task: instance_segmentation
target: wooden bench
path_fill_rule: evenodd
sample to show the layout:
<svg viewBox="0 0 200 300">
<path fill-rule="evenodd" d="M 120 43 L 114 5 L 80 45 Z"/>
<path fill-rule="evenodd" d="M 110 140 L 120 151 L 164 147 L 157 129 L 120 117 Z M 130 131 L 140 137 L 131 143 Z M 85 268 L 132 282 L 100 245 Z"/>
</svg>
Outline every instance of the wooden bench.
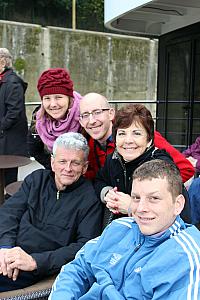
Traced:
<svg viewBox="0 0 200 300">
<path fill-rule="evenodd" d="M 0 300 L 26 300 L 30 299 L 37 300 L 47 300 L 49 295 L 50 294 L 53 283 L 56 277 L 56 275 L 53 275 L 53 276 L 46 278 L 35 284 L 25 288 L 11 291 L 5 292 L 1 292 L 0 295 Z"/>
</svg>

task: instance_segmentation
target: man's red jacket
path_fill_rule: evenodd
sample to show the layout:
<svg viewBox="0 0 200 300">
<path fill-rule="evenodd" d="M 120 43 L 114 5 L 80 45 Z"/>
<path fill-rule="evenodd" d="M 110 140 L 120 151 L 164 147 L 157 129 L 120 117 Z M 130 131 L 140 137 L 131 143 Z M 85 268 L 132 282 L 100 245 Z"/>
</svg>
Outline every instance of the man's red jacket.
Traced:
<svg viewBox="0 0 200 300">
<path fill-rule="evenodd" d="M 105 162 L 107 155 L 113 152 L 115 148 L 115 145 L 111 138 L 108 139 L 106 145 L 102 146 L 96 141 L 90 137 L 88 142 L 90 149 L 89 158 L 88 156 L 89 164 L 88 169 L 85 176 L 90 179 L 94 179 L 99 168 L 103 166 Z M 176 149 L 157 131 L 155 131 L 154 134 L 154 143 L 155 147 L 160 149 L 164 149 L 170 154 L 178 168 L 179 168 L 182 178 L 183 182 L 185 182 L 193 176 L 195 172 L 195 170 L 191 163 L 185 157 L 185 156 Z"/>
</svg>

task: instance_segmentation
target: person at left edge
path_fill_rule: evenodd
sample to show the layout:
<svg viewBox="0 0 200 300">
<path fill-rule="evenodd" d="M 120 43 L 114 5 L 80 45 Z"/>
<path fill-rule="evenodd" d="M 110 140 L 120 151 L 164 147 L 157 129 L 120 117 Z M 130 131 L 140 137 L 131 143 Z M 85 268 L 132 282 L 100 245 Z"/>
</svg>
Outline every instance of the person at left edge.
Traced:
<svg viewBox="0 0 200 300">
<path fill-rule="evenodd" d="M 77 252 L 88 240 L 97 236 L 101 233 L 101 224 L 102 214 L 101 203 L 97 198 L 91 182 L 86 179 L 82 176 L 85 172 L 88 164 L 87 160 L 89 149 L 86 139 L 79 133 L 74 133 L 71 132 L 60 135 L 54 143 L 53 151 L 53 155 L 51 160 L 52 170 L 43 169 L 37 170 L 26 177 L 19 191 L 7 200 L 0 209 L 0 291 L 5 291 L 22 288 L 30 285 L 38 281 L 46 276 L 58 273 L 62 265 L 72 260 Z"/>
<path fill-rule="evenodd" d="M 27 145 L 27 138 L 28 126 L 26 114 L 25 109 L 25 92 L 27 88 L 27 83 L 22 80 L 12 69 L 12 57 L 8 49 L 4 48 L 0 48 L 0 155 L 17 155 L 28 156 Z M 5 170 L 5 186 L 17 180 L 18 168 L 12 168 Z"/>
</svg>

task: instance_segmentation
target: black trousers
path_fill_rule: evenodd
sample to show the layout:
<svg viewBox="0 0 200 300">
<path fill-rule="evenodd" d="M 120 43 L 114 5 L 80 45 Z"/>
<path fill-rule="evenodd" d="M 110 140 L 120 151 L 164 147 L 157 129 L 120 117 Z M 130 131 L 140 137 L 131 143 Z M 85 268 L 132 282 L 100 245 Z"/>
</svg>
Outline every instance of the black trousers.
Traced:
<svg viewBox="0 0 200 300">
<path fill-rule="evenodd" d="M 20 272 L 18 277 L 16 281 L 14 281 L 6 276 L 0 275 L 0 292 L 11 291 L 17 289 L 19 289 L 24 288 L 33 284 L 39 281 L 41 279 L 37 276 L 33 275 L 33 273 L 31 272 L 22 272 L 24 271 Z"/>
</svg>

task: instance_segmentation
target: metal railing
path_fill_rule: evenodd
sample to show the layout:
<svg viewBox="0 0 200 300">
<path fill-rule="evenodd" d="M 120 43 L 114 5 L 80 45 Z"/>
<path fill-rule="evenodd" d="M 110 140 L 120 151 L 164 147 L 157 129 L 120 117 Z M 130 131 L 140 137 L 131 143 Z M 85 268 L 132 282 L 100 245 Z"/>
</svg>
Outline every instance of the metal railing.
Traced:
<svg viewBox="0 0 200 300">
<path fill-rule="evenodd" d="M 110 100 L 108 101 L 110 104 L 115 106 L 115 109 L 119 108 L 118 107 L 118 105 L 132 103 L 140 103 L 146 105 L 146 104 L 150 105 L 154 104 L 155 106 L 158 102 L 159 101 L 151 100 L 132 100 L 134 99 L 128 100 L 124 100 L 120 99 L 122 100 Z M 34 102 L 28 101 L 30 102 L 25 102 L 26 109 L 28 121 L 29 125 L 30 125 L 31 120 L 32 112 L 35 108 L 36 107 L 41 104 L 41 101 L 32 101 Z M 156 106 L 155 108 L 155 112 L 153 113 L 154 115 L 154 120 L 156 120 Z M 31 109 L 29 108 L 34 107 Z"/>
<path fill-rule="evenodd" d="M 155 124 L 159 121 L 161 121 L 165 120 L 165 118 L 157 116 L 156 113 L 158 104 L 166 104 L 166 101 L 162 100 L 149 100 L 129 99 L 131 100 L 124 99 L 121 99 L 117 100 L 109 100 L 110 105 L 114 105 L 115 109 L 124 104 L 136 103 L 140 103 L 146 105 L 149 110 L 151 111 Z M 39 105 L 41 104 L 41 101 L 34 101 L 32 102 L 28 101 L 30 102 L 25 102 L 25 105 L 27 109 L 27 115 L 29 126 L 30 124 L 32 115 L 32 111 Z M 174 103 L 178 104 L 189 103 L 186 101 L 181 101 L 169 100 L 168 103 Z M 168 121 L 177 120 L 184 120 L 185 119 L 177 116 L 176 118 L 168 118 Z M 173 145 L 177 148 L 186 148 L 186 145 L 180 145 L 176 144 L 178 145 Z M 153 106 L 153 107 L 151 106 L 152 104 Z M 180 132 L 177 133 L 180 134 Z M 31 108 L 32 107 L 33 107 L 35 108 Z M 163 131 L 162 134 L 164 133 Z"/>
<path fill-rule="evenodd" d="M 153 100 L 137 100 L 129 99 L 131 100 L 125 99 L 127 100 L 109 100 L 108 102 L 112 104 L 125 103 L 142 103 L 155 104 L 159 103 L 159 101 Z M 38 105 L 41 104 L 41 101 L 35 101 L 33 102 L 25 102 L 25 105 L 28 106 Z"/>
</svg>

